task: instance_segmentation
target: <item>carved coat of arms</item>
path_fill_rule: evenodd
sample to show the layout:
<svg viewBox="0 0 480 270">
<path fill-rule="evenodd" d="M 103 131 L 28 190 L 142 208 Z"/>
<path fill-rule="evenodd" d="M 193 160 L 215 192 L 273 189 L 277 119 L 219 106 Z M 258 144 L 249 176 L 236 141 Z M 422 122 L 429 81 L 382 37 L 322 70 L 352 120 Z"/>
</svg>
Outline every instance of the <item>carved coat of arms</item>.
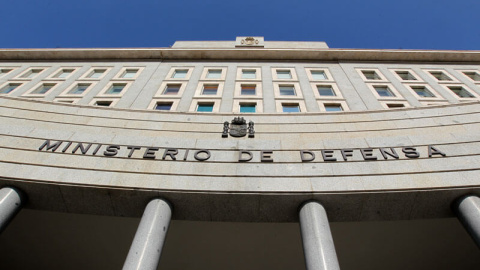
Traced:
<svg viewBox="0 0 480 270">
<path fill-rule="evenodd" d="M 235 117 L 230 123 L 227 121 L 224 122 L 224 127 L 222 135 L 224 138 L 228 137 L 228 134 L 233 137 L 244 137 L 248 132 L 250 138 L 254 137 L 254 123 L 251 121 L 247 124 L 246 120 L 242 117 Z"/>
</svg>

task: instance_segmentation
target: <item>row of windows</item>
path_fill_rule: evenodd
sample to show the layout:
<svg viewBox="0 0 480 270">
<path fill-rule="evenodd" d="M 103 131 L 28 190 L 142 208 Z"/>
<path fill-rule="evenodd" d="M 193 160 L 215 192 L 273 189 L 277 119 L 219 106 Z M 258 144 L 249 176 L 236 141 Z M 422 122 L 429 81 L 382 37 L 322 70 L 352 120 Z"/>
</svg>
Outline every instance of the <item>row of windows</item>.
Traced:
<svg viewBox="0 0 480 270">
<path fill-rule="evenodd" d="M 453 76 L 446 71 L 442 70 L 424 70 L 430 77 L 439 82 L 444 83 L 460 83 Z M 400 81 L 409 82 L 422 82 L 421 78 L 413 70 L 405 69 L 395 69 L 391 70 Z M 387 81 L 384 75 L 377 69 L 356 69 L 362 76 L 363 80 L 368 81 Z M 474 82 L 480 82 L 480 73 L 475 70 L 462 70 L 461 72 L 469 79 Z"/>
<path fill-rule="evenodd" d="M 113 79 L 122 79 L 126 80 L 133 79 L 137 78 L 144 67 L 124 67 L 115 75 Z M 110 67 L 103 67 L 101 68 L 91 68 L 78 79 L 86 79 L 94 80 L 103 78 L 112 68 Z M 28 69 L 21 73 L 17 76 L 12 79 L 15 80 L 30 80 L 34 78 L 38 75 L 45 71 L 48 68 L 42 67 L 34 67 Z M 79 67 L 74 67 L 72 68 L 61 68 L 50 75 L 49 77 L 45 78 L 46 80 L 50 79 L 55 80 L 61 80 L 69 78 L 74 72 L 80 69 Z M 11 72 L 15 68 L 0 68 L 0 77 Z"/>
</svg>

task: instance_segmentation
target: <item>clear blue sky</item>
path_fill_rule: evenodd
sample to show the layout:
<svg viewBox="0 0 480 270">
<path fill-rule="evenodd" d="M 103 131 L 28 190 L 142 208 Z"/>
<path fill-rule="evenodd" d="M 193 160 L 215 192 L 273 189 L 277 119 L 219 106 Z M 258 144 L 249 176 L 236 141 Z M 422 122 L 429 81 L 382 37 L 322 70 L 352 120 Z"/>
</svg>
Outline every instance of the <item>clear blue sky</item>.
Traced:
<svg viewBox="0 0 480 270">
<path fill-rule="evenodd" d="M 177 40 L 234 40 L 236 36 L 263 36 L 268 40 L 324 41 L 333 48 L 440 49 L 480 50 L 480 0 L 459 0 L 455 1 L 437 0 L 329 0 L 266 1 L 190 0 L 157 1 L 149 0 L 81 0 L 77 1 L 59 0 L 2 0 L 0 5 L 2 10 L 0 33 L 0 48 L 141 47 L 169 47 Z"/>
</svg>

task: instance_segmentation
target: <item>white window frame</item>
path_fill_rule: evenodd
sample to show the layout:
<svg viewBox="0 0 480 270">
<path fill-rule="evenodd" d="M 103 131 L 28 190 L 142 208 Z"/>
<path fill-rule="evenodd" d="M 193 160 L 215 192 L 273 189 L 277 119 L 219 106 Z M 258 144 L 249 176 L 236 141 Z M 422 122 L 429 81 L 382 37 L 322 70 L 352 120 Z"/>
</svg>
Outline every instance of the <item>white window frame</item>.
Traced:
<svg viewBox="0 0 480 270">
<path fill-rule="evenodd" d="M 328 68 L 319 68 L 307 67 L 309 68 L 305 68 L 306 73 L 308 78 L 309 78 L 309 81 L 316 82 L 333 82 L 335 81 L 332 74 L 330 72 Z M 313 78 L 312 71 L 320 71 L 324 72 L 327 77 L 327 79 L 323 80 L 317 80 Z"/>
<path fill-rule="evenodd" d="M 8 74 L 10 74 L 15 71 L 15 70 L 19 68 L 20 67 L 6 66 L 0 66 L 0 78 L 2 78 L 6 76 L 8 76 Z M 2 70 L 10 70 L 9 72 L 3 73 Z"/>
<path fill-rule="evenodd" d="M 240 113 L 240 104 L 245 103 L 251 104 L 254 103 L 256 104 L 256 112 L 254 113 L 263 113 L 263 100 L 259 99 L 235 99 L 233 103 L 233 113 Z M 244 114 L 243 112 L 242 114 Z"/>
<path fill-rule="evenodd" d="M 295 71 L 295 68 L 291 67 L 271 67 L 272 77 L 274 81 L 291 82 L 294 81 L 298 81 L 298 79 L 297 75 Z M 291 79 L 282 79 L 278 78 L 277 73 L 277 71 L 282 71 L 285 70 L 289 70 L 292 77 Z"/>
<path fill-rule="evenodd" d="M 326 83 L 310 83 L 312 90 L 317 100 L 318 99 L 331 99 L 333 100 L 344 99 L 344 98 L 340 90 L 336 84 L 334 83 L 324 82 Z M 321 96 L 318 92 L 317 86 L 323 86 L 321 85 L 326 85 L 331 86 L 335 94 L 335 96 Z"/>
<path fill-rule="evenodd" d="M 421 101 L 422 106 L 438 106 L 449 105 L 449 102 L 445 101 L 446 102 L 435 102 L 425 101 Z"/>
<path fill-rule="evenodd" d="M 20 96 L 31 97 L 44 97 L 50 94 L 55 91 L 63 81 L 42 81 L 38 83 L 29 90 Z M 33 92 L 45 84 L 55 84 L 52 88 L 45 93 L 43 94 L 35 94 L 31 92 Z"/>
<path fill-rule="evenodd" d="M 77 97 L 82 97 L 86 95 L 89 91 L 94 88 L 97 82 L 98 81 L 76 81 L 60 94 L 59 97 L 72 97 L 70 98 Z M 90 84 L 90 86 L 81 94 L 68 94 L 69 90 L 70 91 L 78 85 L 79 84 Z"/>
<path fill-rule="evenodd" d="M 262 80 L 261 67 L 253 67 L 244 66 L 240 67 L 237 67 L 236 80 L 239 81 L 260 81 Z M 256 78 L 254 79 L 250 79 L 242 78 L 243 70 L 255 70 Z"/>
<path fill-rule="evenodd" d="M 407 108 L 412 106 L 406 101 L 380 101 L 381 104 L 383 108 L 391 110 L 392 109 L 402 109 Z M 388 104 L 403 104 L 404 106 L 405 107 L 393 108 L 388 107 Z"/>
<path fill-rule="evenodd" d="M 112 67 L 102 66 L 93 66 L 87 70 L 82 76 L 77 79 L 78 80 L 98 81 L 103 79 L 112 69 Z M 96 70 L 99 69 L 104 69 L 105 71 L 100 77 L 96 78 L 92 78 L 88 77 L 91 73 L 92 75 L 95 69 Z"/>
<path fill-rule="evenodd" d="M 186 81 L 190 80 L 194 67 L 190 66 L 173 66 L 175 67 L 171 67 L 164 80 L 173 81 Z M 173 74 L 174 75 L 176 70 L 187 70 L 187 74 L 186 74 L 185 78 L 173 78 Z"/>
<path fill-rule="evenodd" d="M 89 103 L 90 106 L 101 107 L 109 108 L 113 107 L 117 104 L 120 99 L 121 98 L 93 98 Z M 111 104 L 108 106 L 96 106 L 95 103 L 99 101 L 102 102 L 107 101 L 111 101 Z"/>
<path fill-rule="evenodd" d="M 480 95 L 475 91 L 463 84 L 457 84 L 440 84 L 441 88 L 442 87 L 451 95 L 456 99 L 460 101 L 471 101 L 478 100 L 480 97 Z M 474 96 L 475 97 L 469 98 L 464 98 L 460 97 L 453 92 L 449 87 L 462 87 Z"/>
<path fill-rule="evenodd" d="M 296 112 L 299 113 L 303 113 L 307 112 L 307 109 L 304 100 L 292 99 L 283 99 L 281 100 L 277 100 L 275 101 L 276 107 L 276 112 L 280 113 L 284 113 L 283 110 L 283 104 L 298 104 L 300 108 L 300 112 Z"/>
<path fill-rule="evenodd" d="M 474 83 L 478 84 L 480 83 L 480 79 L 478 80 L 474 80 L 465 74 L 465 72 L 474 72 L 478 74 L 480 77 L 480 70 L 471 69 L 467 70 L 464 69 L 460 70 L 456 70 L 459 72 L 470 81 Z"/>
<path fill-rule="evenodd" d="M 418 100 L 423 101 L 430 101 L 445 100 L 443 96 L 441 95 L 430 86 L 431 85 L 425 84 L 404 84 L 405 88 L 407 88 Z M 423 97 L 418 95 L 412 88 L 413 87 L 424 87 L 434 95 L 436 96 L 434 97 Z"/>
<path fill-rule="evenodd" d="M 146 67 L 136 66 L 125 66 L 127 67 L 123 67 L 112 79 L 113 80 L 135 80 L 139 77 L 141 73 L 144 69 Z M 125 78 L 121 77 L 127 70 L 131 70 L 129 69 L 137 69 L 137 71 L 134 77 L 130 78 Z"/>
<path fill-rule="evenodd" d="M 303 95 L 302 91 L 298 82 L 274 82 L 273 84 L 275 96 L 276 99 L 292 99 L 290 100 L 297 99 L 303 99 Z M 280 85 L 293 85 L 295 90 L 295 94 L 297 94 L 293 96 L 287 95 L 280 95 Z"/>
<path fill-rule="evenodd" d="M 179 103 L 180 99 L 153 99 L 150 103 L 148 107 L 149 110 L 155 110 L 155 107 L 157 103 L 162 102 L 168 103 L 172 103 L 172 105 L 169 111 L 176 111 L 177 108 Z M 157 111 L 161 111 L 163 110 L 159 110 Z"/>
<path fill-rule="evenodd" d="M 184 91 L 187 85 L 187 82 L 183 81 L 164 81 L 162 83 L 154 96 L 154 97 L 167 98 L 178 98 L 182 97 Z M 175 95 L 167 94 L 163 94 L 168 84 L 180 84 L 180 88 L 178 93 Z"/>
<path fill-rule="evenodd" d="M 263 94 L 262 82 L 248 81 L 242 81 L 240 82 L 236 82 L 235 85 L 234 96 L 235 98 L 244 99 L 255 99 L 262 98 Z M 241 85 L 255 85 L 255 95 L 241 95 Z"/>
<path fill-rule="evenodd" d="M 366 84 L 367 86 L 378 100 L 403 100 L 405 99 L 391 83 L 384 83 L 380 82 L 378 83 L 368 83 Z M 374 87 L 384 87 L 386 86 L 392 91 L 395 96 L 393 97 L 386 97 L 380 96 Z"/>
<path fill-rule="evenodd" d="M 359 75 L 363 80 L 363 81 L 371 83 L 379 83 L 388 82 L 388 81 L 382 72 L 377 68 L 356 68 L 356 70 Z M 372 71 L 376 73 L 380 78 L 381 79 L 369 79 L 364 75 L 363 71 L 372 72 Z"/>
<path fill-rule="evenodd" d="M 461 82 L 454 76 L 448 72 L 444 69 L 422 69 L 430 78 L 440 84 L 457 84 Z M 451 79 L 451 81 L 443 80 L 439 80 L 434 76 L 430 73 L 433 72 L 442 72 L 446 75 Z"/>
<path fill-rule="evenodd" d="M 14 76 L 14 80 L 25 80 L 29 81 L 34 79 L 43 73 L 48 69 L 51 67 L 38 66 L 40 67 L 30 67 L 25 70 L 19 74 L 15 77 Z M 35 70 L 37 69 L 41 69 L 41 71 L 35 76 L 31 78 L 27 78 L 21 76 L 23 76 L 29 72 L 33 71 L 31 70 Z"/>
<path fill-rule="evenodd" d="M 325 109 L 325 105 L 336 104 L 340 105 L 342 108 L 344 110 L 339 112 L 343 112 L 350 111 L 350 110 L 346 101 L 340 100 L 318 100 L 317 102 L 321 111 L 323 112 L 327 112 L 326 108 Z M 328 112 L 329 113 L 340 113 L 338 112 Z"/>
<path fill-rule="evenodd" d="M 99 93 L 97 96 L 98 97 L 121 97 L 127 92 L 130 87 L 132 83 L 131 81 L 110 81 Z M 114 85 L 112 84 L 125 84 L 125 86 L 121 92 L 117 94 L 109 94 L 105 93 Z"/>
<path fill-rule="evenodd" d="M 204 67 L 201 77 L 201 80 L 215 81 L 225 81 L 227 71 L 227 67 L 207 66 L 209 67 Z M 208 70 L 221 70 L 221 74 L 220 78 L 207 78 L 208 72 Z"/>
<path fill-rule="evenodd" d="M 389 69 L 392 73 L 400 82 L 405 83 L 420 83 L 424 82 L 422 78 L 415 72 L 411 69 Z M 416 78 L 416 80 L 405 80 L 400 77 L 397 73 L 397 71 L 400 72 L 409 72 L 412 76 Z"/>
<path fill-rule="evenodd" d="M 8 81 L 0 85 L 0 90 L 7 86 L 7 85 L 12 84 L 21 84 L 15 88 L 15 89 L 8 93 L 0 93 L 0 95 L 9 95 L 16 91 L 25 85 L 25 81 Z"/>
<path fill-rule="evenodd" d="M 74 73 L 80 69 L 80 67 L 60 67 L 54 72 L 48 76 L 45 80 L 66 80 L 70 78 Z M 72 70 L 72 71 L 67 77 L 63 78 L 55 77 L 57 76 L 64 70 Z"/>
<path fill-rule="evenodd" d="M 204 82 L 199 82 L 195 91 L 194 99 L 195 98 L 221 98 L 223 94 L 224 84 L 224 82 L 212 81 L 208 81 Z M 214 85 L 214 84 L 218 85 L 217 92 L 215 95 L 204 95 L 202 94 L 204 86 L 207 85 Z"/>
<path fill-rule="evenodd" d="M 191 105 L 189 109 L 190 112 L 201 113 L 212 113 L 219 112 L 220 107 L 221 99 L 192 99 L 192 101 Z M 196 111 L 198 103 L 213 103 L 213 108 L 212 112 L 198 112 Z"/>
</svg>

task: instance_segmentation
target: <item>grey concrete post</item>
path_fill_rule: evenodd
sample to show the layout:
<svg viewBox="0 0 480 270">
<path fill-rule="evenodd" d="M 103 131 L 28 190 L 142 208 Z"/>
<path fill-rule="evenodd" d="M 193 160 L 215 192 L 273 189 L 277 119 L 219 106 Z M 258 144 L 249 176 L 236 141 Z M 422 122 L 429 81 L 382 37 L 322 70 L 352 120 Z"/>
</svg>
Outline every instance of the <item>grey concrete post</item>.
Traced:
<svg viewBox="0 0 480 270">
<path fill-rule="evenodd" d="M 171 207 L 167 201 L 160 199 L 154 199 L 147 204 L 125 262 L 122 270 L 153 270 L 157 269 L 158 264 L 170 221 L 171 219 L 172 211 Z"/>
<path fill-rule="evenodd" d="M 3 231 L 19 210 L 20 210 L 22 202 L 22 196 L 21 192 L 13 188 L 9 187 L 5 187 L 0 190 L 0 233 Z"/>
<path fill-rule="evenodd" d="M 469 195 L 459 199 L 453 206 L 455 212 L 458 218 L 469 233 L 479 248 L 480 248 L 480 198 L 474 195 Z"/>
<path fill-rule="evenodd" d="M 302 205 L 299 212 L 300 225 L 306 265 L 307 270 L 336 270 L 340 269 L 330 229 L 326 212 L 323 206 L 319 202 L 311 201 Z"/>
</svg>

